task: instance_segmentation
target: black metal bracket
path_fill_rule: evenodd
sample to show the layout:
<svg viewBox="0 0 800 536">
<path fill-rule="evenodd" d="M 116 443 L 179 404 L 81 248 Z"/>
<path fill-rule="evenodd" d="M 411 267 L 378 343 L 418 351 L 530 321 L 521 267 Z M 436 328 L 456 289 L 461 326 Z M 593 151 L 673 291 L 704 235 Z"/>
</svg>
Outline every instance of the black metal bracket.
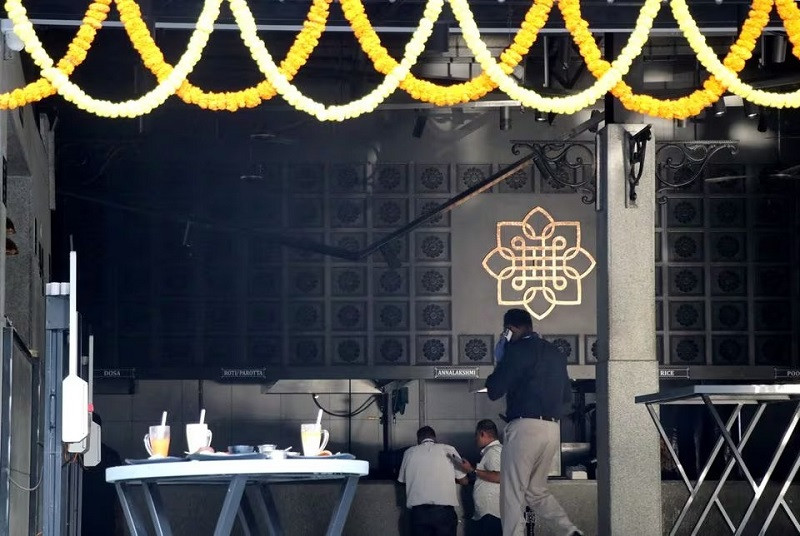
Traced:
<svg viewBox="0 0 800 536">
<path fill-rule="evenodd" d="M 625 137 L 627 144 L 627 169 L 628 197 L 631 202 L 635 203 L 637 199 L 636 189 L 638 186 L 644 170 L 645 159 L 647 144 L 652 138 L 651 125 L 648 125 L 634 135 L 626 132 Z"/>
<path fill-rule="evenodd" d="M 533 163 L 546 182 L 558 187 L 566 187 L 582 195 L 581 201 L 585 204 L 595 203 L 596 195 L 595 169 L 583 174 L 584 178 L 570 179 L 576 177 L 580 177 L 580 170 L 589 164 L 594 169 L 594 154 L 588 143 L 574 142 L 570 143 L 560 142 L 542 142 L 513 140 L 512 145 L 512 154 L 519 155 L 522 149 L 528 149 L 533 157 Z"/>
<path fill-rule="evenodd" d="M 738 152 L 738 142 L 727 140 L 716 140 L 712 141 L 692 141 L 682 142 L 674 141 L 659 143 L 656 152 L 656 167 L 655 172 L 657 183 L 657 201 L 662 204 L 666 202 L 668 193 L 673 190 L 689 187 L 703 176 L 704 172 L 712 158 L 721 151 L 728 151 L 732 157 Z"/>
</svg>

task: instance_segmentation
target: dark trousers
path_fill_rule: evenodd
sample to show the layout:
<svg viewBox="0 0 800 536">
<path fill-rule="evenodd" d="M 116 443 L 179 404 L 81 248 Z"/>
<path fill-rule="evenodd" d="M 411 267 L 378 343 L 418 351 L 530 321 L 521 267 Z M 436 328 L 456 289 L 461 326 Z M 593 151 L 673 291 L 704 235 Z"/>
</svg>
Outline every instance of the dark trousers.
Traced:
<svg viewBox="0 0 800 536">
<path fill-rule="evenodd" d="M 412 536 L 456 536 L 458 520 L 454 507 L 450 506 L 434 505 L 420 505 L 411 508 L 411 513 L 410 520 Z"/>
<path fill-rule="evenodd" d="M 487 514 L 482 517 L 478 520 L 473 521 L 473 529 L 472 534 L 475 536 L 502 536 L 502 527 L 500 518 Z"/>
</svg>

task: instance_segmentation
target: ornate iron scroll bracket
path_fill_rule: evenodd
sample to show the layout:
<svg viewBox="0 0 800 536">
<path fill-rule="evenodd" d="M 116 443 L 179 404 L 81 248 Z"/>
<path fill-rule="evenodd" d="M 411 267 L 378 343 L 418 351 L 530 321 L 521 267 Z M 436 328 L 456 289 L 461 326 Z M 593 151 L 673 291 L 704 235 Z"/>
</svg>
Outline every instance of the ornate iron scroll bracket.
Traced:
<svg viewBox="0 0 800 536">
<path fill-rule="evenodd" d="M 512 145 L 512 154 L 519 155 L 524 150 L 528 150 L 533 156 L 533 163 L 545 181 L 555 189 L 567 188 L 582 195 L 581 199 L 584 204 L 593 204 L 596 198 L 595 161 L 593 149 L 593 142 L 579 142 L 543 141 L 539 142 L 523 140 L 513 140 Z"/>
<path fill-rule="evenodd" d="M 711 159 L 718 153 L 727 150 L 732 157 L 738 152 L 738 142 L 728 140 L 718 141 L 689 141 L 685 142 L 673 141 L 658 143 L 656 151 L 656 167 L 655 172 L 657 183 L 657 201 L 662 204 L 666 202 L 669 192 L 678 189 L 691 187 L 696 181 L 702 177 Z"/>
<path fill-rule="evenodd" d="M 625 133 L 625 137 L 627 144 L 627 163 L 626 161 L 628 199 L 632 204 L 636 204 L 637 196 L 636 189 L 638 186 L 644 170 L 645 159 L 647 144 L 652 138 L 651 125 L 648 125 L 636 134 Z"/>
</svg>

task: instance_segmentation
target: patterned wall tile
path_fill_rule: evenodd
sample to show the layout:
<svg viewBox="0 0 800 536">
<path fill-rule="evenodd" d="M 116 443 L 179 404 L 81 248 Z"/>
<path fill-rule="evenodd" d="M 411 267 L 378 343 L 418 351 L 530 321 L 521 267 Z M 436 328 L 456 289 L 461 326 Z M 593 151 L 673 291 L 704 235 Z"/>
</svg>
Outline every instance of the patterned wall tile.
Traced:
<svg viewBox="0 0 800 536">
<path fill-rule="evenodd" d="M 333 296 L 365 296 L 367 288 L 366 273 L 366 268 L 362 266 L 342 266 L 331 268 L 331 291 Z"/>
<path fill-rule="evenodd" d="M 407 164 L 399 163 L 382 163 L 376 165 L 372 176 L 374 191 L 378 193 L 406 193 L 408 190 L 408 168 Z"/>
<path fill-rule="evenodd" d="M 714 336 L 712 339 L 712 364 L 717 365 L 746 365 L 748 360 L 748 338 L 745 336 Z"/>
<path fill-rule="evenodd" d="M 491 164 L 459 164 L 456 166 L 457 186 L 457 191 L 462 192 L 474 186 L 483 181 L 491 175 Z"/>
<path fill-rule="evenodd" d="M 340 164 L 331 164 L 329 171 L 329 183 L 330 191 L 336 193 L 362 193 L 365 189 L 365 164 L 361 163 L 344 163 Z"/>
<path fill-rule="evenodd" d="M 336 331 L 364 331 L 367 327 L 367 306 L 366 302 L 340 302 L 336 301 L 331 303 L 332 325 L 332 329 Z"/>
<path fill-rule="evenodd" d="M 283 278 L 282 273 L 282 268 L 278 266 L 276 267 L 266 268 L 250 271 L 248 275 L 248 296 L 252 298 L 267 298 L 280 297 L 281 293 L 281 286 Z"/>
<path fill-rule="evenodd" d="M 228 300 L 208 301 L 203 306 L 204 314 L 202 329 L 203 333 L 235 333 L 240 322 L 241 307 L 239 303 Z"/>
<path fill-rule="evenodd" d="M 428 262 L 439 261 L 450 261 L 450 233 L 442 232 L 429 232 L 417 232 L 414 237 L 415 247 L 414 258 L 418 261 Z"/>
<path fill-rule="evenodd" d="M 450 168 L 449 164 L 415 164 L 415 193 L 446 193 L 450 192 Z"/>
<path fill-rule="evenodd" d="M 791 261 L 792 234 L 776 233 L 757 233 L 755 236 L 755 260 L 759 262 L 770 262 L 787 263 Z"/>
<path fill-rule="evenodd" d="M 724 266 L 720 267 L 711 267 L 710 276 L 711 294 L 715 296 L 745 296 L 747 292 L 747 279 L 746 268 L 739 266 Z"/>
<path fill-rule="evenodd" d="M 670 336 L 670 363 L 674 365 L 680 365 L 684 364 L 693 365 L 701 365 L 705 364 L 705 337 L 701 335 L 695 336 Z"/>
<path fill-rule="evenodd" d="M 755 329 L 759 331 L 787 331 L 791 329 L 791 302 L 787 300 L 772 300 L 768 301 L 756 301 L 754 304 L 754 319 Z"/>
<path fill-rule="evenodd" d="M 655 323 L 656 323 L 655 327 L 656 331 L 662 331 L 664 323 L 663 303 L 662 299 L 655 302 Z"/>
<path fill-rule="evenodd" d="M 748 310 L 746 302 L 728 301 L 712 301 L 712 329 L 715 331 L 745 331 L 748 325 L 747 318 L 747 312 Z"/>
<path fill-rule="evenodd" d="M 332 364 L 337 365 L 363 365 L 367 363 L 366 338 L 362 337 L 332 337 L 331 342 L 331 350 Z"/>
<path fill-rule="evenodd" d="M 374 339 L 374 350 L 373 361 L 375 365 L 408 365 L 410 362 L 408 337 L 388 335 L 376 335 Z"/>
<path fill-rule="evenodd" d="M 711 262 L 739 262 L 744 261 L 747 255 L 746 237 L 746 233 L 739 233 L 724 232 L 720 233 L 709 233 L 710 253 Z"/>
<path fill-rule="evenodd" d="M 339 247 L 352 252 L 361 251 L 367 246 L 367 237 L 366 233 L 360 232 L 332 232 L 330 241 L 333 246 Z M 348 262 L 345 260 L 331 257 L 332 262 Z"/>
<path fill-rule="evenodd" d="M 584 362 L 587 364 L 596 364 L 598 360 L 599 354 L 599 347 L 596 335 L 586 335 L 584 338 Z"/>
<path fill-rule="evenodd" d="M 704 301 L 671 301 L 669 304 L 669 312 L 670 318 L 669 323 L 671 331 L 697 331 L 705 329 Z"/>
<path fill-rule="evenodd" d="M 755 336 L 755 359 L 757 365 L 768 365 L 787 366 L 792 364 L 791 349 L 791 336 L 787 335 L 773 335 L 769 336 Z"/>
<path fill-rule="evenodd" d="M 492 335 L 458 335 L 458 363 L 464 365 L 477 365 L 484 364 L 489 365 L 493 364 L 494 338 Z"/>
<path fill-rule="evenodd" d="M 289 304 L 288 320 L 290 329 L 294 331 L 323 331 L 325 324 L 325 310 L 323 302 L 313 301 L 295 301 Z"/>
<path fill-rule="evenodd" d="M 283 350 L 283 346 L 281 337 L 276 335 L 274 336 L 251 335 L 247 337 L 245 344 L 247 356 L 247 362 L 250 364 L 262 364 L 266 365 L 273 364 L 280 364 L 282 360 Z"/>
<path fill-rule="evenodd" d="M 530 165 L 518 170 L 509 177 L 501 181 L 496 188 L 501 193 L 530 193 L 534 191 L 534 186 L 533 171 Z M 498 170 L 501 170 L 511 165 L 509 164 L 498 164 Z"/>
<path fill-rule="evenodd" d="M 725 198 L 713 199 L 709 199 L 709 220 L 711 227 L 737 228 L 746 226 L 746 199 L 742 198 Z"/>
<path fill-rule="evenodd" d="M 393 240 L 384 246 L 381 251 L 383 253 L 384 251 L 401 262 L 407 262 L 409 258 L 409 248 L 408 243 L 409 237 L 405 236 Z M 375 233 L 373 236 L 374 240 L 378 240 L 386 236 L 386 233 Z M 385 254 L 373 256 L 376 261 L 386 262 L 384 258 Z"/>
<path fill-rule="evenodd" d="M 543 339 L 553 343 L 566 359 L 568 364 L 578 364 L 579 342 L 579 335 L 543 335 Z"/>
<path fill-rule="evenodd" d="M 248 252 L 249 262 L 254 265 L 273 264 L 280 264 L 283 260 L 283 253 L 286 249 L 275 243 L 267 241 L 259 237 L 253 237 L 248 240 Z"/>
<path fill-rule="evenodd" d="M 446 365 L 451 364 L 452 360 L 451 349 L 451 336 L 417 336 L 416 341 L 415 365 Z"/>
<path fill-rule="evenodd" d="M 686 267 L 677 266 L 673 267 L 669 267 L 668 272 L 669 289 L 670 295 L 681 295 L 685 296 L 702 295 L 704 291 L 704 275 L 702 267 Z"/>
<path fill-rule="evenodd" d="M 374 329 L 381 331 L 405 331 L 409 329 L 409 306 L 408 302 L 398 301 L 393 302 L 379 301 L 375 301 L 373 306 L 374 316 Z"/>
<path fill-rule="evenodd" d="M 703 233 L 686 233 L 668 232 L 669 261 L 681 263 L 686 262 L 701 262 L 704 260 Z"/>
<path fill-rule="evenodd" d="M 667 204 L 667 222 L 670 227 L 703 227 L 703 200 L 696 198 L 669 198 Z"/>
<path fill-rule="evenodd" d="M 428 267 L 418 266 L 415 270 L 415 293 L 419 296 L 430 296 L 434 295 L 449 296 L 451 292 L 451 276 L 449 267 Z"/>
<path fill-rule="evenodd" d="M 754 204 L 754 224 L 759 227 L 774 227 L 785 228 L 792 225 L 794 221 L 794 204 L 795 200 L 790 196 L 778 197 L 755 198 L 752 200 Z"/>
<path fill-rule="evenodd" d="M 286 250 L 289 261 L 303 263 L 310 262 L 319 263 L 323 262 L 325 257 L 321 254 L 306 248 L 283 246 Z M 320 233 L 299 233 L 295 232 L 291 234 L 294 243 L 300 245 L 305 242 L 309 242 L 317 244 L 325 243 L 324 234 Z"/>
<path fill-rule="evenodd" d="M 662 262 L 662 232 L 655 232 L 655 262 L 658 263 Z"/>
<path fill-rule="evenodd" d="M 323 296 L 325 288 L 325 278 L 324 267 L 320 266 L 310 266 L 296 265 L 289 268 L 289 293 L 291 296 L 306 297 Z"/>
<path fill-rule="evenodd" d="M 282 327 L 282 307 L 280 302 L 276 301 L 259 301 L 257 302 L 251 302 L 247 303 L 247 330 L 253 332 L 271 332 L 280 331 Z"/>
<path fill-rule="evenodd" d="M 451 305 L 449 301 L 417 301 L 415 304 L 416 320 L 416 326 L 418 331 L 443 331 L 450 330 L 452 325 L 451 314 Z"/>
<path fill-rule="evenodd" d="M 359 198 L 332 198 L 330 201 L 330 225 L 334 228 L 363 228 L 366 224 L 366 203 L 365 199 Z"/>
<path fill-rule="evenodd" d="M 660 266 L 656 266 L 655 271 L 655 296 L 663 296 L 663 274 L 665 269 Z"/>
<path fill-rule="evenodd" d="M 745 192 L 745 178 L 738 178 L 729 180 L 708 182 L 704 181 L 708 192 L 714 194 L 740 194 Z M 705 178 L 732 177 L 741 177 L 747 174 L 745 166 L 731 163 L 731 164 L 726 163 L 717 165 L 709 165 L 706 169 Z"/>
<path fill-rule="evenodd" d="M 288 186 L 289 191 L 295 193 L 323 193 L 325 184 L 325 172 L 323 163 L 305 163 L 303 164 L 292 164 L 288 166 L 287 174 Z"/>
<path fill-rule="evenodd" d="M 325 360 L 324 337 L 319 336 L 315 337 L 295 337 L 290 339 L 289 344 L 289 364 L 297 366 L 317 366 L 324 365 Z"/>
<path fill-rule="evenodd" d="M 374 279 L 373 286 L 373 295 L 378 296 L 401 296 L 405 297 L 409 295 L 409 279 L 408 268 L 402 267 L 397 269 L 381 268 L 375 268 L 373 274 Z"/>
<path fill-rule="evenodd" d="M 320 228 L 324 226 L 324 209 L 323 200 L 318 197 L 310 197 L 291 197 L 288 201 L 288 221 L 290 226 L 294 228 Z"/>
<path fill-rule="evenodd" d="M 372 198 L 372 217 L 373 227 L 378 228 L 399 228 L 408 222 L 408 200 L 404 198 Z"/>
<path fill-rule="evenodd" d="M 447 198 L 415 198 L 415 217 L 419 217 L 426 214 L 432 213 L 438 206 L 447 201 Z M 423 223 L 422 227 L 450 227 L 450 212 L 439 213 Z"/>
<path fill-rule="evenodd" d="M 791 294 L 792 271 L 790 267 L 774 266 L 768 266 L 764 267 L 755 267 L 755 295 L 759 297 L 785 297 Z"/>
</svg>

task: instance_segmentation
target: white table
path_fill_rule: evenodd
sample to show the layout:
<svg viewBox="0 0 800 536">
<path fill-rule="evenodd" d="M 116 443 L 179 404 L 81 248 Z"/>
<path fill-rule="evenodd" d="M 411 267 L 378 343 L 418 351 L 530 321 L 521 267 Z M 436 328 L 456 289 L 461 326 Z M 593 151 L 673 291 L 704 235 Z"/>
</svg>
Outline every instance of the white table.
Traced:
<svg viewBox="0 0 800 536">
<path fill-rule="evenodd" d="M 713 463 L 725 443 L 733 456 L 727 463 L 721 477 L 691 532 L 693 536 L 698 534 L 711 509 L 717 507 L 731 532 L 737 536 L 744 532 L 768 484 L 778 462 L 800 420 L 800 385 L 697 385 L 688 387 L 668 389 L 653 394 L 637 396 L 634 401 L 645 405 L 681 476 L 689 491 L 689 495 L 670 532 L 671 536 L 677 534 Z M 721 433 L 694 486 L 689 480 L 653 406 L 661 404 L 686 404 L 701 403 L 706 406 Z M 741 453 L 769 403 L 794 402 L 795 408 L 761 482 L 757 483 L 744 462 Z M 755 493 L 740 523 L 735 525 L 719 499 L 720 492 L 736 462 Z M 800 524 L 784 498 L 789 486 L 800 468 L 800 454 L 798 454 L 771 507 L 767 516 L 761 523 L 759 535 L 765 534 L 779 508 L 783 509 L 796 531 L 800 534 Z M 755 414 L 748 424 L 737 446 L 730 433 L 745 404 L 757 404 Z M 734 409 L 726 424 L 721 418 L 715 405 L 735 405 Z"/>
<path fill-rule="evenodd" d="M 303 482 L 333 480 L 343 480 L 339 498 L 325 536 L 337 536 L 341 535 L 355 492 L 359 477 L 368 475 L 369 467 L 368 461 L 335 459 L 303 459 L 265 460 L 224 460 L 142 464 L 111 467 L 106 470 L 106 481 L 115 485 L 131 536 L 144 536 L 148 534 L 143 520 L 132 500 L 132 486 L 141 486 L 147 508 L 157 536 L 173 536 L 159 488 L 163 484 L 199 485 L 212 484 L 227 484 L 227 490 L 213 536 L 230 535 L 237 516 L 247 535 L 257 534 L 257 517 L 261 518 L 272 536 L 283 536 L 283 530 L 269 485 L 278 482 Z M 245 491 L 249 500 L 242 501 Z"/>
</svg>

